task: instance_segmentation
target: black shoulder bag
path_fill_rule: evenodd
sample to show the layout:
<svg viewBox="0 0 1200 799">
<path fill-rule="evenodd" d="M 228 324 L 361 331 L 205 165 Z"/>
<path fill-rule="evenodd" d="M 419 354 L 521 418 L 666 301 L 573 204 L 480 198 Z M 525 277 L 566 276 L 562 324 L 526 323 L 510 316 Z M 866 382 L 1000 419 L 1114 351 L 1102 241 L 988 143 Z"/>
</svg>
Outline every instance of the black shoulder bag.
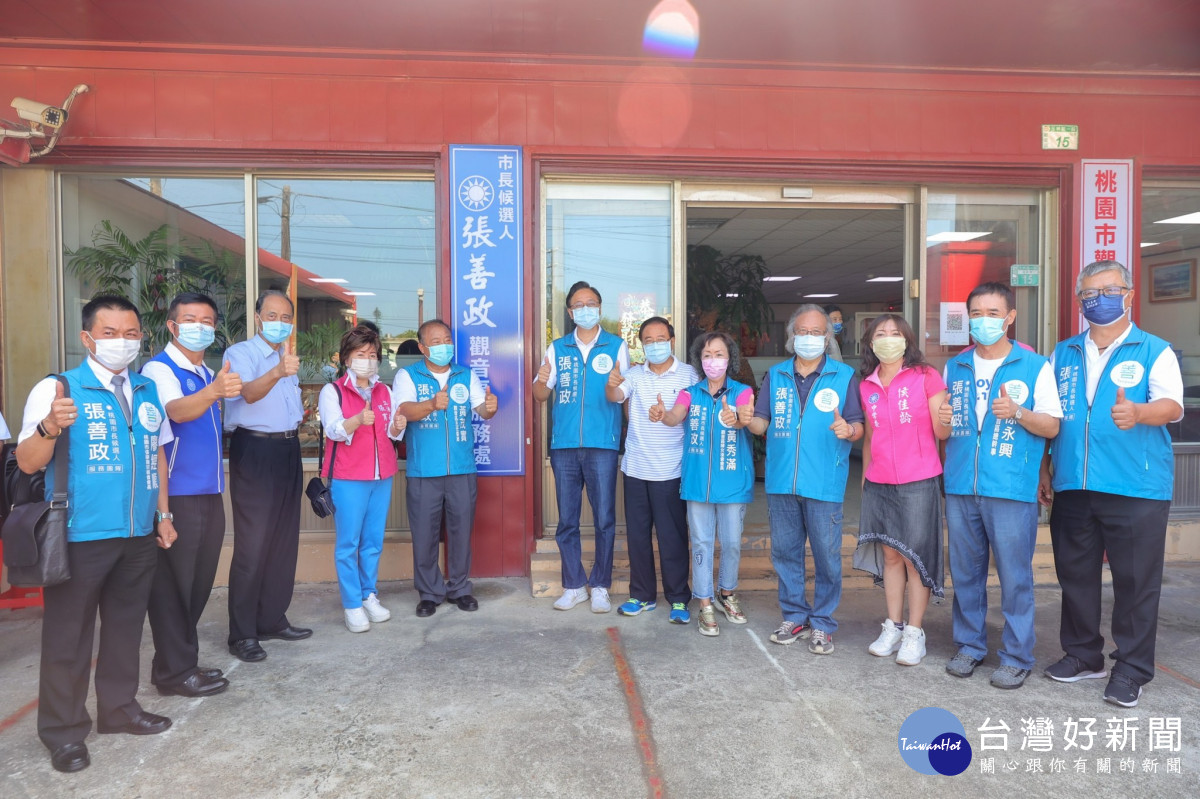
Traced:
<svg viewBox="0 0 1200 799">
<path fill-rule="evenodd" d="M 319 464 L 318 476 L 312 478 L 307 485 L 305 492 L 310 501 L 313 512 L 318 518 L 327 518 L 333 515 L 335 511 L 330 489 L 321 476 L 324 465 L 325 434 L 323 420 L 320 427 L 318 460 Z M 333 470 L 338 442 L 334 441 L 328 477 L 332 480 Z M 334 381 L 333 385 L 338 394 L 340 407 L 342 394 L 339 386 Z"/>
<path fill-rule="evenodd" d="M 15 502 L 3 524 L 4 563 L 8 570 L 8 583 L 21 587 L 51 587 L 70 579 L 67 543 L 67 526 L 69 515 L 68 484 L 69 453 L 68 448 L 70 427 L 64 429 L 55 443 L 54 458 L 55 489 L 50 500 L 44 500 L 44 479 L 41 474 L 27 475 L 16 466 L 15 447 L 7 453 L 4 465 L 5 492 Z M 56 376 L 64 389 L 64 397 L 70 397 L 70 389 L 64 377 Z"/>
</svg>

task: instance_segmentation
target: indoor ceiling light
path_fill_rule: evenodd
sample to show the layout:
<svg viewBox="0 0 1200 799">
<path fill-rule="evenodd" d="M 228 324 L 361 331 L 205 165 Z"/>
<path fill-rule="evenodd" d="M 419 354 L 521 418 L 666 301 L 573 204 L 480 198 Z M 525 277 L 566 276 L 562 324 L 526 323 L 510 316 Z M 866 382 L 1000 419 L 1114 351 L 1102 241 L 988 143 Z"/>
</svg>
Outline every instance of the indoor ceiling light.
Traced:
<svg viewBox="0 0 1200 799">
<path fill-rule="evenodd" d="M 351 296 L 376 296 L 375 292 L 351 291 L 345 291 L 344 294 Z"/>
<path fill-rule="evenodd" d="M 1200 211 L 1180 216 L 1156 221 L 1156 224 L 1200 224 Z"/>
<path fill-rule="evenodd" d="M 903 280 L 903 276 L 883 276 L 870 278 L 865 282 L 899 282 Z"/>
<path fill-rule="evenodd" d="M 771 282 L 779 282 L 792 281 L 802 278 L 798 275 L 793 276 L 768 276 L 764 278 L 764 281 Z"/>
<path fill-rule="evenodd" d="M 990 231 L 979 232 L 959 231 L 946 231 L 927 237 L 927 243 L 954 242 L 959 242 L 968 241 L 989 235 Z"/>
<path fill-rule="evenodd" d="M 806 298 L 831 298 L 839 295 L 835 293 L 815 293 L 813 294 L 807 294 L 803 296 Z"/>
<path fill-rule="evenodd" d="M 740 297 L 740 293 L 726 293 L 724 296 L 727 298 L 736 298 Z"/>
<path fill-rule="evenodd" d="M 311 278 L 311 282 L 316 283 L 336 283 L 340 284 L 347 283 L 347 279 L 339 278 Z"/>
<path fill-rule="evenodd" d="M 1157 246 L 1161 242 L 1141 242 L 1139 247 L 1148 247 Z"/>
</svg>

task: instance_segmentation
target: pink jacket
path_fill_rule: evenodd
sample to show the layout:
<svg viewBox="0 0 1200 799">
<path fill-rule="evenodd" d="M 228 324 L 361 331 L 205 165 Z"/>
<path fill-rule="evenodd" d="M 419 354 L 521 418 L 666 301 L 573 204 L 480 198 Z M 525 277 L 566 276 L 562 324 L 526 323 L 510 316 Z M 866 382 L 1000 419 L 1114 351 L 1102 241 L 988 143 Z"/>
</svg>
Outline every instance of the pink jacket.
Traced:
<svg viewBox="0 0 1200 799">
<path fill-rule="evenodd" d="M 390 391 L 383 381 L 377 381 L 372 391 L 371 402 L 375 415 L 374 430 L 359 426 L 352 437 L 352 443 L 336 442 L 327 439 L 325 443 L 325 460 L 322 466 L 322 475 L 329 478 L 329 464 L 336 444 L 333 478 L 344 480 L 375 480 L 375 463 L 378 456 L 379 470 L 379 479 L 387 479 L 398 471 L 397 459 L 392 442 L 387 433 L 392 418 Z M 342 399 L 341 406 L 343 418 L 349 418 L 361 412 L 366 404 L 358 391 L 346 384 L 351 381 L 339 378 Z"/>
<path fill-rule="evenodd" d="M 882 484 L 898 484 L 914 482 L 942 474 L 938 440 L 933 431 L 933 421 L 929 412 L 929 398 L 947 389 L 940 374 L 931 367 L 905 367 L 897 374 L 887 388 L 880 383 L 877 370 L 860 382 L 859 389 L 866 421 L 871 427 L 870 462 L 865 477 L 869 481 Z"/>
</svg>

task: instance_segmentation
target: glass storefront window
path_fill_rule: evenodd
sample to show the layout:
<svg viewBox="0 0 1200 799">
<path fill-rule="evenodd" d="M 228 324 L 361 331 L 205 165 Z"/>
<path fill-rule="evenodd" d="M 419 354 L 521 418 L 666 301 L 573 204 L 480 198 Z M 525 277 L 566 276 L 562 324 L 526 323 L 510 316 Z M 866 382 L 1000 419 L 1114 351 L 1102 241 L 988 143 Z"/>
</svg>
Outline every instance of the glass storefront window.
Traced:
<svg viewBox="0 0 1200 799">
<path fill-rule="evenodd" d="M 159 352 L 170 340 L 165 323 L 169 301 L 181 291 L 199 291 L 215 298 L 220 312 L 216 343 L 208 350 L 208 365 L 219 369 L 221 352 L 230 344 L 245 338 L 245 208 L 242 178 L 144 177 L 111 177 L 64 175 L 61 182 L 64 273 L 63 288 L 66 365 L 71 368 L 86 356 L 77 336 L 81 307 L 96 294 L 113 293 L 131 298 L 142 313 L 146 344 L 143 358 Z"/>
<path fill-rule="evenodd" d="M 596 287 L 602 297 L 602 328 L 627 340 L 633 362 L 645 360 L 636 334 L 641 322 L 653 315 L 663 316 L 675 323 L 672 262 L 672 188 L 665 184 L 615 184 L 547 182 L 545 192 L 546 337 L 543 346 L 566 332 L 565 292 L 577 281 L 583 280 Z M 676 342 L 682 347 L 682 330 Z"/>
<path fill-rule="evenodd" d="M 320 387 L 337 375 L 337 353 L 343 333 L 362 321 L 379 326 L 384 348 L 379 377 L 390 384 L 396 370 L 419 359 L 415 331 L 424 320 L 437 317 L 436 229 L 434 219 L 434 182 L 430 179 L 397 180 L 273 178 L 256 180 L 258 208 L 258 290 L 277 289 L 287 294 L 295 281 L 296 315 L 296 351 L 301 360 L 300 377 L 306 414 L 305 454 L 315 454 L 316 430 L 314 412 Z"/>
<path fill-rule="evenodd" d="M 965 302 L 969 292 L 982 282 L 998 282 L 1013 287 L 1018 315 L 1009 336 L 1041 351 L 1053 343 L 1039 341 L 1041 294 L 1049 276 L 1040 256 L 1039 192 L 1027 189 L 985 189 L 929 188 L 927 200 L 926 253 L 926 284 L 923 288 L 926 335 L 924 346 L 927 359 L 939 369 L 970 342 Z"/>
<path fill-rule="evenodd" d="M 1147 182 L 1143 186 L 1140 240 L 1141 268 L 1136 278 L 1137 286 L 1136 303 L 1140 312 L 1137 323 L 1144 329 L 1168 341 L 1179 359 L 1183 378 L 1185 414 L 1183 421 L 1167 425 L 1173 440 L 1177 442 L 1200 442 L 1200 300 L 1197 295 L 1197 269 L 1200 262 L 1200 226 L 1194 220 L 1200 219 L 1200 183 Z"/>
</svg>

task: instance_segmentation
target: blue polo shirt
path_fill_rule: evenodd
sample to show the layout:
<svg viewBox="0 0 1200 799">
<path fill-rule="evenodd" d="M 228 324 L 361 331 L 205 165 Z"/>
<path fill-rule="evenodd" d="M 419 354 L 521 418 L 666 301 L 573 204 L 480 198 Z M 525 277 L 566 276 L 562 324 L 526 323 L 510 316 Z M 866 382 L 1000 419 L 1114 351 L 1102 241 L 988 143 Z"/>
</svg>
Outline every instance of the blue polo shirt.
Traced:
<svg viewBox="0 0 1200 799">
<path fill-rule="evenodd" d="M 250 404 L 240 397 L 225 400 L 225 429 L 240 427 L 262 432 L 283 432 L 296 430 L 304 417 L 298 375 L 280 379 L 262 399 Z M 232 371 L 238 373 L 244 385 L 261 377 L 279 364 L 280 354 L 258 334 L 250 339 L 233 345 L 224 353 L 224 360 L 230 362 Z"/>
</svg>

